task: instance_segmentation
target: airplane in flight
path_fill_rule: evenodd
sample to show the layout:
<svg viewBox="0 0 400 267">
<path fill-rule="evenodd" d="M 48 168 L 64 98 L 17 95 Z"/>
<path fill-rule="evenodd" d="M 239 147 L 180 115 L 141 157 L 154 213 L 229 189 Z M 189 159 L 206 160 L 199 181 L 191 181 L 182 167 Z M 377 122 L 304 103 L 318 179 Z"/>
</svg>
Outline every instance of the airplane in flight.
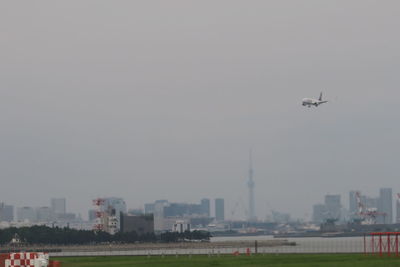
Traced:
<svg viewBox="0 0 400 267">
<path fill-rule="evenodd" d="M 302 101 L 302 105 L 305 106 L 311 107 L 312 105 L 316 107 L 318 107 L 318 105 L 329 102 L 327 101 L 323 101 L 322 98 L 322 93 L 321 91 L 319 98 L 320 99 L 304 98 Z"/>
</svg>

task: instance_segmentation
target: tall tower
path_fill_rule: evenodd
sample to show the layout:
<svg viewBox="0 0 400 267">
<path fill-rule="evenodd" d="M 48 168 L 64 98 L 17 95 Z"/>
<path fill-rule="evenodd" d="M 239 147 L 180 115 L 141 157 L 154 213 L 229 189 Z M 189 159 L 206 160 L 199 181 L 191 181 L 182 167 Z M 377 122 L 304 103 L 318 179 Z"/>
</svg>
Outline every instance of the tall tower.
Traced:
<svg viewBox="0 0 400 267">
<path fill-rule="evenodd" d="M 252 151 L 250 148 L 249 157 L 249 179 L 247 183 L 249 191 L 249 207 L 248 220 L 250 221 L 254 221 L 256 220 L 255 211 L 255 205 L 254 190 L 255 184 L 253 180 L 253 175 L 252 156 Z"/>
</svg>

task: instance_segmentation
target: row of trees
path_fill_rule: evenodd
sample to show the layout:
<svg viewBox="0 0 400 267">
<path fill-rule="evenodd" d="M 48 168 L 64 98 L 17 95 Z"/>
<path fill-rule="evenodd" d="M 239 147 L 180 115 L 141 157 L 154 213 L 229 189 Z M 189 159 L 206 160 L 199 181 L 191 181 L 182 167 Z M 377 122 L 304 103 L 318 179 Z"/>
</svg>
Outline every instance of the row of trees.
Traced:
<svg viewBox="0 0 400 267">
<path fill-rule="evenodd" d="M 131 232 L 125 233 L 119 232 L 114 235 L 109 234 L 105 232 L 97 232 L 89 230 L 78 230 L 67 228 L 52 228 L 45 226 L 31 226 L 33 227 L 12 228 L 8 228 L 0 230 L 0 244 L 4 245 L 9 244 L 12 239 L 17 235 L 21 241 L 31 244 L 47 244 L 60 245 L 87 244 L 110 243 L 112 242 L 117 243 L 153 242 L 178 242 L 184 240 L 209 240 L 210 236 L 210 232 L 198 231 L 179 233 L 170 232 L 157 235 L 153 233 L 139 235 L 135 232 Z"/>
</svg>

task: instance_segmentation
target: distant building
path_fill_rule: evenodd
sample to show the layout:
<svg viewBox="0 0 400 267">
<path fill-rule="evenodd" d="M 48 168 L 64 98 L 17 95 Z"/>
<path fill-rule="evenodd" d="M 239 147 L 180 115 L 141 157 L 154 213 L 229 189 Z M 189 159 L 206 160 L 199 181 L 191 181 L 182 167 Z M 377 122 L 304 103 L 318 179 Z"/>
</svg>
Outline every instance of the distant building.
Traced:
<svg viewBox="0 0 400 267">
<path fill-rule="evenodd" d="M 377 210 L 379 205 L 379 198 L 374 197 L 362 196 L 362 202 L 367 209 L 372 210 Z"/>
<path fill-rule="evenodd" d="M 357 215 L 359 211 L 358 209 L 357 196 L 356 196 L 358 191 L 350 191 L 349 194 L 349 211 L 351 218 L 355 218 L 359 216 Z"/>
<path fill-rule="evenodd" d="M 36 212 L 34 208 L 33 207 L 29 207 L 25 206 L 17 209 L 17 217 L 18 221 L 24 221 L 35 222 L 37 221 Z"/>
<path fill-rule="evenodd" d="M 164 215 L 167 217 L 188 216 L 192 215 L 203 216 L 209 217 L 209 201 L 207 202 L 203 202 L 200 204 L 178 203 L 169 203 L 165 206 L 164 211 Z"/>
<path fill-rule="evenodd" d="M 153 203 L 146 203 L 144 206 L 144 213 L 147 214 L 154 214 L 154 212 L 155 204 Z"/>
<path fill-rule="evenodd" d="M 276 211 L 272 211 L 272 221 L 275 223 L 281 223 L 285 224 L 290 222 L 291 221 L 290 214 L 288 213 L 283 213 Z"/>
<path fill-rule="evenodd" d="M 14 207 L 11 205 L 7 205 L 4 203 L 0 203 L 0 221 L 11 222 L 14 220 Z"/>
<path fill-rule="evenodd" d="M 137 215 L 123 214 L 123 212 L 120 216 L 121 219 L 120 224 L 120 231 L 123 232 L 130 232 L 134 231 L 135 232 L 139 235 L 141 235 L 149 233 L 154 233 L 154 215 Z"/>
<path fill-rule="evenodd" d="M 119 230 L 120 222 L 121 221 L 120 214 L 122 213 L 126 213 L 127 211 L 126 205 L 125 201 L 121 198 L 111 197 L 107 198 L 104 198 L 104 204 L 103 206 L 108 214 L 116 217 L 116 222 L 117 220 L 116 226 L 117 224 L 117 230 Z"/>
<path fill-rule="evenodd" d="M 323 204 L 316 204 L 314 205 L 313 206 L 313 210 L 312 221 L 317 224 L 320 224 L 326 221 L 327 217 L 327 209 L 325 205 Z"/>
<path fill-rule="evenodd" d="M 66 213 L 62 214 L 58 214 L 57 216 L 57 220 L 63 222 L 72 222 L 77 220 L 78 219 L 76 214 L 74 213 Z"/>
<path fill-rule="evenodd" d="M 174 232 L 183 233 L 191 230 L 190 223 L 186 222 L 188 221 L 181 220 L 179 220 L 175 222 L 172 228 L 173 233 Z"/>
<path fill-rule="evenodd" d="M 185 203 L 170 203 L 166 200 L 158 200 L 153 203 L 149 204 L 145 204 L 145 214 L 154 214 L 154 225 L 155 231 L 170 231 L 173 227 L 177 220 L 186 220 L 190 222 L 192 218 L 195 219 L 195 222 L 201 224 L 205 223 L 209 220 L 202 220 L 210 218 L 210 199 L 202 199 L 199 204 Z"/>
<path fill-rule="evenodd" d="M 120 219 L 122 213 L 126 213 L 126 205 L 125 201 L 121 198 L 113 197 L 109 197 L 105 198 L 98 198 L 93 200 L 93 204 L 96 210 L 95 214 L 96 218 L 94 222 L 95 222 L 93 226 L 94 230 L 99 230 L 107 232 L 111 234 L 117 233 L 120 229 L 121 217 Z"/>
<path fill-rule="evenodd" d="M 169 228 L 164 226 L 165 224 L 164 211 L 164 207 L 169 204 L 168 203 L 167 201 L 156 201 L 154 204 L 154 212 L 153 210 L 154 218 L 154 227 L 155 231 L 161 231 L 168 230 Z"/>
<path fill-rule="evenodd" d="M 213 220 L 213 218 L 209 217 L 192 217 L 188 220 L 191 225 L 197 228 L 203 228 L 208 226 Z"/>
<path fill-rule="evenodd" d="M 205 198 L 201 200 L 201 211 L 202 215 L 204 215 L 208 217 L 210 217 L 210 199 Z"/>
<path fill-rule="evenodd" d="M 128 214 L 133 215 L 143 215 L 144 213 L 143 209 L 129 209 L 128 212 Z"/>
<path fill-rule="evenodd" d="M 53 213 L 54 214 L 56 215 L 61 214 L 65 214 L 66 212 L 66 199 L 64 198 L 52 198 L 51 201 L 51 209 Z"/>
<path fill-rule="evenodd" d="M 350 201 L 350 208 L 353 201 L 354 201 L 353 197 L 355 197 L 355 201 L 357 205 L 355 212 L 351 212 L 349 217 L 351 220 L 358 219 L 366 221 L 368 223 L 384 223 L 385 213 L 380 211 L 382 208 L 380 202 L 381 197 L 372 197 L 364 195 L 360 192 L 359 199 L 351 193 L 358 191 L 352 191 L 351 190 L 349 199 Z M 366 215 L 368 214 L 376 214 L 374 215 Z"/>
<path fill-rule="evenodd" d="M 377 221 L 379 222 L 377 223 L 384 223 L 389 224 L 393 223 L 393 208 L 392 203 L 393 199 L 392 190 L 391 188 L 382 188 L 380 189 L 379 200 L 378 211 L 385 214 L 384 216 L 380 216 Z"/>
<path fill-rule="evenodd" d="M 92 209 L 91 208 L 88 212 L 88 217 L 89 221 L 95 221 L 97 217 L 96 216 L 96 210 Z"/>
<path fill-rule="evenodd" d="M 39 222 L 49 222 L 53 220 L 54 218 L 52 210 L 50 207 L 39 207 L 37 208 L 36 209 L 36 220 Z"/>
<path fill-rule="evenodd" d="M 224 221 L 225 219 L 224 199 L 220 198 L 216 198 L 218 199 L 215 199 L 215 219 L 218 221 Z"/>
<path fill-rule="evenodd" d="M 319 204 L 313 205 L 313 222 L 319 224 L 323 223 L 329 220 L 333 220 L 334 221 L 339 220 L 344 221 L 347 217 L 347 212 L 343 212 L 344 210 L 341 204 L 341 195 L 333 195 L 329 194 L 325 195 L 324 204 Z M 350 193 L 350 201 L 355 198 L 355 190 Z M 354 209 L 354 205 L 349 207 L 353 210 L 353 216 L 357 213 Z"/>
<path fill-rule="evenodd" d="M 340 211 L 341 213 L 341 196 L 339 195 L 326 195 L 325 198 L 325 203 L 327 215 L 328 217 L 325 219 L 334 219 L 338 220 L 341 216 Z"/>
</svg>

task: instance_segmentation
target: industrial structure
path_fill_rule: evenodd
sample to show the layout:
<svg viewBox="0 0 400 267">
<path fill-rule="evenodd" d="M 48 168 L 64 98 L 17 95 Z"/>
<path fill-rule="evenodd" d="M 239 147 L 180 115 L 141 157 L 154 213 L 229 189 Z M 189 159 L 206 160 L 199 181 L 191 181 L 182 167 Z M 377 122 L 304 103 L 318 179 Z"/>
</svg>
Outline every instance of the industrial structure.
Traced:
<svg viewBox="0 0 400 267">
<path fill-rule="evenodd" d="M 368 240 L 364 234 L 364 254 L 366 255 L 370 254 L 371 255 L 378 255 L 382 257 L 383 255 L 400 257 L 399 250 L 400 241 L 399 238 L 400 232 L 373 232 L 369 234 L 370 240 Z"/>
<path fill-rule="evenodd" d="M 357 215 L 361 217 L 367 225 L 368 224 L 374 224 L 377 222 L 377 218 L 383 217 L 383 219 L 386 215 L 387 214 L 383 212 L 379 212 L 377 208 L 369 208 L 362 202 L 361 198 L 361 194 L 360 192 L 356 192 L 356 199 L 357 203 L 358 211 Z"/>
</svg>

